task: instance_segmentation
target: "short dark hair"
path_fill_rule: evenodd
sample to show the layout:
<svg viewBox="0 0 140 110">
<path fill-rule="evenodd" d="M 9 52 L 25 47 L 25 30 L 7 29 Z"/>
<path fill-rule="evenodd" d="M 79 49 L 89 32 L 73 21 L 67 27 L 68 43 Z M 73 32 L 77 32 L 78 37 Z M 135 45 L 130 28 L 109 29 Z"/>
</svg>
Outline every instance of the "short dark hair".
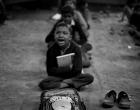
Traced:
<svg viewBox="0 0 140 110">
<path fill-rule="evenodd" d="M 74 15 L 74 10 L 71 6 L 67 5 L 65 5 L 65 6 L 61 8 L 61 12 L 62 16 L 66 14 L 69 14 Z"/>
<path fill-rule="evenodd" d="M 70 32 L 71 35 L 72 33 L 72 28 L 67 25 L 64 21 L 62 21 L 57 24 L 56 25 L 55 30 L 59 27 L 63 26 L 68 28 Z"/>
</svg>

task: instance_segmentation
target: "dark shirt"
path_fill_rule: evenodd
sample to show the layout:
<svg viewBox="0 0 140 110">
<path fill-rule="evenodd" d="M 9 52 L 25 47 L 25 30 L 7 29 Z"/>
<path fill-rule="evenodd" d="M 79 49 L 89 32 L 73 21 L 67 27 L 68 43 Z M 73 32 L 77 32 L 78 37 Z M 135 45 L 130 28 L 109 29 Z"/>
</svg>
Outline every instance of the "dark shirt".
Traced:
<svg viewBox="0 0 140 110">
<path fill-rule="evenodd" d="M 81 45 L 84 44 L 87 40 L 87 36 L 86 35 L 82 29 L 80 24 L 78 23 L 80 22 L 74 21 L 75 23 L 76 24 L 71 26 L 72 30 L 72 39 L 75 41 L 77 41 L 75 42 Z M 51 31 L 47 36 L 45 40 L 46 44 L 47 43 L 51 41 L 54 41 L 54 32 L 57 24 L 63 21 L 62 19 L 60 20 L 56 23 Z M 76 31 L 79 35 L 80 36 L 80 40 L 78 41 L 75 40 L 75 35 Z"/>
<path fill-rule="evenodd" d="M 80 48 L 75 42 L 71 41 L 70 46 L 65 52 L 64 54 L 75 53 L 74 57 L 73 58 L 72 63 L 73 65 L 71 70 L 69 67 L 58 67 L 57 61 L 56 57 L 61 55 L 61 50 L 59 46 L 55 43 L 54 43 L 52 47 L 48 49 L 47 54 L 46 67 L 47 65 L 47 72 L 49 76 L 52 76 L 64 78 L 71 78 L 76 76 L 80 74 L 81 74 L 82 67 L 82 63 L 81 50 Z"/>
</svg>

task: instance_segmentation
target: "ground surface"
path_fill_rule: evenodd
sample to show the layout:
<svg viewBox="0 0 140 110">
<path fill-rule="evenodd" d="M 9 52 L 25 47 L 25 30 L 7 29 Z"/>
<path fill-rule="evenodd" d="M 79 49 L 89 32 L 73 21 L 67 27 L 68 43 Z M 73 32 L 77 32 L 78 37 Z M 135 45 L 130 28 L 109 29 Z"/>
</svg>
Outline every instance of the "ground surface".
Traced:
<svg viewBox="0 0 140 110">
<path fill-rule="evenodd" d="M 31 10 L 33 11 L 23 10 L 25 11 L 20 10 L 13 13 L 13 16 L 11 20 L 6 21 L 4 25 L 0 27 L 0 110 L 38 110 L 39 98 L 41 92 L 38 86 L 39 81 L 46 77 L 45 66 L 45 61 L 46 45 L 44 42 L 45 37 L 48 33 L 52 27 L 54 21 L 50 19 L 54 12 L 53 11 L 39 10 Z M 92 55 L 93 59 L 93 63 L 91 67 L 84 70 L 94 75 L 95 79 L 93 84 L 85 88 L 80 93 L 81 97 L 85 102 L 88 110 L 106 110 L 100 106 L 103 98 L 107 91 L 114 89 L 118 93 L 121 91 L 125 91 L 131 96 L 131 100 L 132 104 L 131 110 L 140 110 L 140 55 L 139 57 L 140 48 L 135 46 L 134 46 L 132 38 L 127 34 L 128 27 L 123 23 L 119 23 L 118 21 L 120 18 L 120 13 L 113 13 L 105 14 L 101 12 L 99 13 L 95 12 L 91 12 L 91 18 L 89 21 L 91 26 L 90 33 L 89 41 L 93 46 Z M 108 109 L 111 110 L 119 110 L 118 106 L 113 106 L 115 107 Z"/>
</svg>

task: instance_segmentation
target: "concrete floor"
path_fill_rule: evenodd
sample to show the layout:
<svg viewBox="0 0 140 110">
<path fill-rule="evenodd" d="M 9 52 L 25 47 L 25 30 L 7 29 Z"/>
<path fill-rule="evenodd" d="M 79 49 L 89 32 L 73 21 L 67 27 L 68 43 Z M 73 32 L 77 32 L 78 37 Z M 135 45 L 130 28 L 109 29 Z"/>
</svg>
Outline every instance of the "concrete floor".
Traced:
<svg viewBox="0 0 140 110">
<path fill-rule="evenodd" d="M 26 10 L 22 11 L 18 11 L 14 12 L 11 20 L 7 20 L 3 26 L 0 26 L 0 110 L 38 110 L 39 98 L 41 92 L 38 87 L 38 83 L 47 76 L 45 69 L 45 63 L 46 45 L 44 41 L 45 37 L 51 29 L 54 21 L 49 18 L 54 14 L 54 11 L 38 10 L 33 10 L 31 11 Z M 132 39 L 127 32 L 129 28 L 127 27 L 126 23 L 119 23 L 118 21 L 120 18 L 120 13 L 109 13 L 109 15 L 105 14 L 101 12 L 90 12 L 91 16 L 89 21 L 91 26 L 90 33 L 89 41 L 93 46 L 93 50 L 91 51 L 93 59 L 92 62 L 92 66 L 84 70 L 89 73 L 90 73 L 95 77 L 95 81 L 92 84 L 85 88 L 79 93 L 86 104 L 87 110 L 105 110 L 105 108 L 101 107 L 101 103 L 104 96 L 108 91 L 114 89 L 118 93 L 121 91 L 126 91 L 130 95 L 131 101 L 131 110 L 140 110 L 140 55 L 139 57 L 140 48 L 135 46 Z M 108 110 L 119 110 L 116 104 L 114 107 Z"/>
</svg>

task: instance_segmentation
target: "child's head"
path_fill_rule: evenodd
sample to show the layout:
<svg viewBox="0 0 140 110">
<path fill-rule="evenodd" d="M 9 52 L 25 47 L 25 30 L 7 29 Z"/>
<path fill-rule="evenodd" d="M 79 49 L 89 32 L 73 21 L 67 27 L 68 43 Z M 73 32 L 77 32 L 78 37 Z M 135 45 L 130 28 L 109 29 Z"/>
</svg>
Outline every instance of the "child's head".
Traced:
<svg viewBox="0 0 140 110">
<path fill-rule="evenodd" d="M 65 5 L 61 10 L 62 17 L 64 21 L 68 24 L 70 24 L 73 18 L 74 14 L 74 10 L 71 6 L 67 5 Z"/>
<path fill-rule="evenodd" d="M 65 6 L 68 5 L 72 7 L 74 9 L 76 9 L 75 4 L 73 0 L 66 0 L 65 3 L 64 7 Z"/>
<path fill-rule="evenodd" d="M 57 44 L 61 47 L 67 47 L 67 44 L 68 46 L 71 39 L 71 31 L 72 31 L 70 27 L 68 27 L 68 26 L 65 22 L 61 22 L 57 24 L 55 29 L 54 36 L 56 37 L 54 37 Z"/>
</svg>

